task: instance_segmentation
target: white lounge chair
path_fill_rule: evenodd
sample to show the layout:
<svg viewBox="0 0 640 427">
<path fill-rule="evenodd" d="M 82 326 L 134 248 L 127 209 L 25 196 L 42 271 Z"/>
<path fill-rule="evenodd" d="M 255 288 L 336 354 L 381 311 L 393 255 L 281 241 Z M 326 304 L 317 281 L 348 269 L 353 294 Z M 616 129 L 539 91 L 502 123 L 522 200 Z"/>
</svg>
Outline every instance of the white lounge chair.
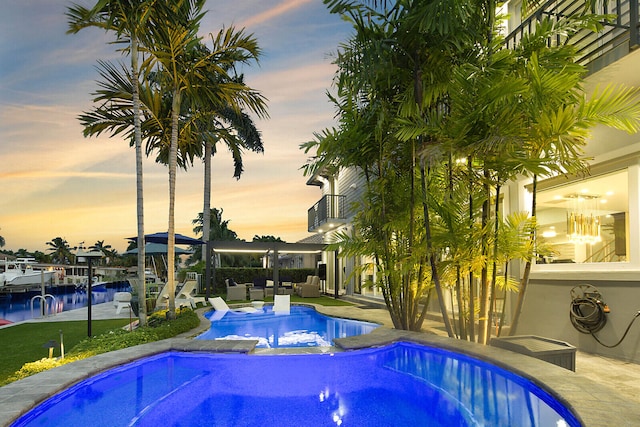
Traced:
<svg viewBox="0 0 640 427">
<path fill-rule="evenodd" d="M 231 309 L 221 297 L 215 297 L 208 300 L 208 301 L 213 307 L 215 311 L 227 312 L 231 311 L 237 313 L 251 313 L 258 312 L 257 308 L 249 307 L 243 307 L 236 309 Z"/>
<path fill-rule="evenodd" d="M 157 297 L 156 302 L 156 309 L 164 309 L 168 308 L 169 302 L 169 295 L 168 284 L 165 284 L 160 292 Z M 192 307 L 191 301 L 183 299 L 179 301 L 175 299 L 174 300 L 176 307 L 188 306 Z"/>
<path fill-rule="evenodd" d="M 200 297 L 196 296 L 197 281 L 190 280 L 186 281 L 182 288 L 176 297 L 176 305 L 181 304 L 186 301 L 189 302 L 192 308 L 196 308 L 196 303 L 200 302 L 204 305 L 206 302 L 204 297 Z"/>
<path fill-rule="evenodd" d="M 274 295 L 274 301 L 273 312 L 276 314 L 290 314 L 290 295 Z"/>
<path fill-rule="evenodd" d="M 116 314 L 120 314 L 122 309 L 132 307 L 130 302 L 133 295 L 129 292 L 116 292 L 114 295 L 114 299 L 113 301 L 116 308 Z"/>
</svg>

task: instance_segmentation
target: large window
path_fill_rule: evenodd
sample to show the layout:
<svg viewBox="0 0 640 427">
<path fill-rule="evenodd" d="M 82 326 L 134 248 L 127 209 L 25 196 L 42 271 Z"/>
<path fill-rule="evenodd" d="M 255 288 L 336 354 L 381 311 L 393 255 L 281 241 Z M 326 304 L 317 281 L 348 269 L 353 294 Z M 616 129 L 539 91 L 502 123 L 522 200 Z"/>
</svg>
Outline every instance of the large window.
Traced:
<svg viewBox="0 0 640 427">
<path fill-rule="evenodd" d="M 537 217 L 540 234 L 553 253 L 538 262 L 551 263 L 592 263 L 623 262 L 628 260 L 629 243 L 628 220 L 629 215 L 628 190 L 628 170 L 624 169 L 618 171 L 540 190 L 537 195 Z"/>
</svg>

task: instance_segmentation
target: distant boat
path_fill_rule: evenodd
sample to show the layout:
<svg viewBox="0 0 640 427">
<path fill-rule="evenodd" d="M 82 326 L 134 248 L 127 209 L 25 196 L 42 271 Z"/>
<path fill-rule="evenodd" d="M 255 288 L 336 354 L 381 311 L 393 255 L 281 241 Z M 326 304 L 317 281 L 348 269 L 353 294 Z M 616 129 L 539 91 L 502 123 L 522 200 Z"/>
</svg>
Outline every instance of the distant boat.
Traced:
<svg viewBox="0 0 640 427">
<path fill-rule="evenodd" d="M 0 288 L 16 286 L 35 286 L 43 283 L 48 284 L 53 277 L 54 271 L 44 270 L 38 270 L 34 269 L 35 260 L 31 258 L 19 258 L 14 261 L 4 260 L 2 265 L 4 269 L 2 273 L 0 273 Z"/>
<path fill-rule="evenodd" d="M 92 282 L 92 290 L 105 290 L 108 282 L 101 281 L 100 282 L 98 277 L 94 275 Z M 76 290 L 87 290 L 87 280 L 85 277 L 80 283 L 76 284 Z"/>
</svg>

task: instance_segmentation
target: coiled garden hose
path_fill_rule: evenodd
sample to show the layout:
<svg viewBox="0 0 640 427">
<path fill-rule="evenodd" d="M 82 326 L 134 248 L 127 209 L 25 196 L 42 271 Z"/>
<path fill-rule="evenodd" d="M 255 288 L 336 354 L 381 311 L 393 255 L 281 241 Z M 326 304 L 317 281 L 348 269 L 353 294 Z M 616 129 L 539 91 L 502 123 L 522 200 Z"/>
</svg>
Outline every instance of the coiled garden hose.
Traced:
<svg viewBox="0 0 640 427">
<path fill-rule="evenodd" d="M 598 290 L 590 285 L 580 285 L 573 288 L 571 291 L 572 300 L 570 306 L 570 319 L 572 324 L 579 332 L 592 335 L 595 340 L 601 345 L 608 348 L 613 348 L 621 344 L 626 337 L 635 320 L 640 316 L 640 311 L 638 311 L 630 322 L 620 340 L 616 343 L 612 345 L 608 345 L 601 342 L 595 334 L 605 326 L 607 320 L 606 315 L 609 311 L 608 306 L 601 300 L 601 296 Z"/>
</svg>

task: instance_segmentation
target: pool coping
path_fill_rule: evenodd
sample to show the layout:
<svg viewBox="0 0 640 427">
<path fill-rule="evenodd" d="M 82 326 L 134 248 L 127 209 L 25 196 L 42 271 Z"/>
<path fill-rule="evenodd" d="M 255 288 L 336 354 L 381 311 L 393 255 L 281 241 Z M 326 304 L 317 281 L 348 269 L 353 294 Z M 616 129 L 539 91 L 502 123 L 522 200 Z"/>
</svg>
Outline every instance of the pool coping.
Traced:
<svg viewBox="0 0 640 427">
<path fill-rule="evenodd" d="M 406 341 L 463 353 L 509 370 L 531 381 L 547 391 L 573 412 L 584 427 L 593 427 L 605 425 L 635 426 L 640 418 L 640 407 L 634 402 L 628 402 L 613 389 L 604 386 L 568 370 L 544 361 L 499 348 L 426 333 L 397 330 L 382 326 L 368 334 L 334 340 L 335 345 L 328 353 L 382 346 L 396 342 Z M 0 387 L 0 426 L 9 425 L 30 409 L 48 398 L 78 382 L 111 368 L 145 357 L 168 351 L 242 353 L 259 357 L 265 353 L 253 353 L 257 341 L 237 340 L 213 341 L 191 339 L 209 326 L 206 320 L 197 328 L 179 337 L 136 346 L 98 355 L 49 370 Z"/>
</svg>

